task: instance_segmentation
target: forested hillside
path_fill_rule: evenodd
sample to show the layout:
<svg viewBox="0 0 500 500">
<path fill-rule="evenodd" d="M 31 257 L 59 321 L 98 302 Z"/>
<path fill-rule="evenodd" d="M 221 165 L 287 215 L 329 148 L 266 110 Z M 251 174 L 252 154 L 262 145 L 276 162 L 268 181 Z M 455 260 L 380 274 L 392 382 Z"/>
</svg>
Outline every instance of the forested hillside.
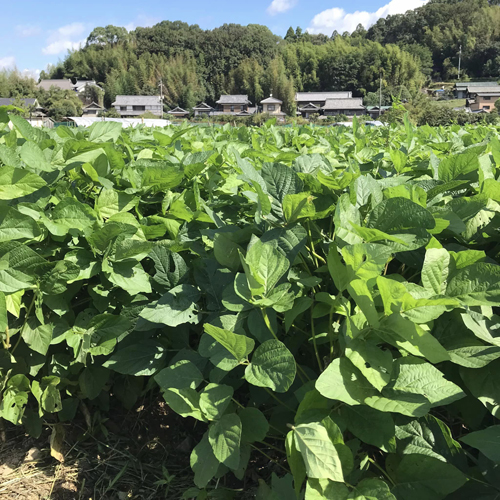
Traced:
<svg viewBox="0 0 500 500">
<path fill-rule="evenodd" d="M 462 77 L 496 79 L 500 74 L 500 11 L 499 0 L 431 0 L 424 7 L 382 19 L 366 31 L 361 25 L 352 33 L 311 35 L 300 28 L 290 28 L 284 38 L 275 35 L 266 26 L 226 24 L 212 30 L 204 30 L 197 26 L 178 21 L 164 21 L 152 27 L 142 28 L 129 32 L 124 28 L 109 26 L 95 28 L 88 38 L 85 46 L 68 54 L 64 60 L 42 73 L 41 78 L 60 78 L 73 77 L 95 79 L 106 90 L 105 103 L 108 107 L 117 94 L 157 94 L 159 82 L 163 80 L 166 105 L 190 108 L 202 100 L 213 104 L 222 93 L 246 93 L 254 104 L 271 93 L 284 100 L 284 111 L 294 114 L 294 92 L 299 91 L 332 90 L 352 90 L 356 97 L 378 91 L 380 74 L 385 96 L 414 94 L 429 80 L 454 80 L 457 74 L 459 46 L 462 46 Z M 7 85 L 2 97 L 19 96 L 18 85 Z"/>
</svg>

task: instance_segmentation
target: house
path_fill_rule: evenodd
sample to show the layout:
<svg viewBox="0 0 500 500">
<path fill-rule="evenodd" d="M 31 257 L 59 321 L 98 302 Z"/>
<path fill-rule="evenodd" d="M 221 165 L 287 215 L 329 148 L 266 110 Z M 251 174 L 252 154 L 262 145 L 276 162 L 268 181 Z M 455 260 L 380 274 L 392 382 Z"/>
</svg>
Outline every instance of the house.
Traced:
<svg viewBox="0 0 500 500">
<path fill-rule="evenodd" d="M 366 106 L 366 110 L 368 114 L 369 114 L 371 118 L 375 119 L 386 112 L 387 110 L 391 109 L 391 106 Z"/>
<path fill-rule="evenodd" d="M 295 96 L 295 100 L 297 108 L 297 114 L 301 115 L 307 119 L 312 114 L 321 113 L 321 109 L 325 104 L 328 99 L 345 99 L 352 98 L 352 91 L 343 91 L 341 92 L 297 92 Z"/>
<path fill-rule="evenodd" d="M 495 108 L 495 103 L 500 97 L 500 88 L 499 84 L 494 86 L 488 87 L 481 86 L 468 88 L 466 103 L 466 107 L 470 107 L 472 113 L 481 111 L 490 112 Z"/>
<path fill-rule="evenodd" d="M 251 114 L 255 113 L 256 109 L 251 107 L 252 103 L 248 100 L 248 95 L 221 95 L 219 100 L 215 102 L 218 105 L 215 114 L 225 114 L 244 115 Z"/>
<path fill-rule="evenodd" d="M 26 109 L 26 115 L 29 114 L 29 118 L 32 119 L 37 118 L 42 119 L 46 117 L 46 115 L 43 108 L 41 107 L 36 98 L 0 98 L 0 106 L 19 105 Z"/>
<path fill-rule="evenodd" d="M 101 113 L 106 112 L 106 109 L 102 106 L 94 102 L 83 107 L 82 112 L 82 116 L 93 116 L 98 117 Z"/>
<path fill-rule="evenodd" d="M 177 106 L 178 107 L 176 107 L 167 113 L 176 117 L 182 118 L 186 118 L 190 115 L 189 111 L 187 111 Z"/>
<path fill-rule="evenodd" d="M 44 90 L 48 91 L 53 87 L 62 90 L 74 90 L 74 85 L 70 79 L 48 79 L 46 80 L 42 80 L 38 83 L 37 87 Z"/>
<path fill-rule="evenodd" d="M 282 101 L 272 96 L 272 93 L 269 97 L 261 101 L 260 103 L 262 107 L 262 112 L 267 113 L 274 116 L 283 118 L 287 115 L 281 109 Z"/>
<path fill-rule="evenodd" d="M 197 116 L 209 116 L 214 110 L 214 108 L 204 102 L 202 102 L 193 108 L 195 118 Z"/>
<path fill-rule="evenodd" d="M 467 94 L 475 89 L 482 87 L 489 87 L 487 88 L 498 86 L 498 83 L 493 81 L 494 82 L 457 82 L 454 87 L 455 97 L 458 99 L 463 99 L 467 98 Z"/>
<path fill-rule="evenodd" d="M 325 116 L 333 116 L 342 114 L 348 116 L 360 116 L 366 114 L 366 109 L 362 102 L 363 100 L 361 97 L 357 98 L 349 97 L 351 98 L 339 98 L 327 99 L 324 105 L 320 109 Z"/>
<path fill-rule="evenodd" d="M 118 95 L 112 105 L 120 115 L 121 118 L 134 117 L 140 116 L 147 112 L 151 113 L 159 117 L 163 117 L 163 104 L 161 100 L 161 96 L 134 96 Z"/>
</svg>

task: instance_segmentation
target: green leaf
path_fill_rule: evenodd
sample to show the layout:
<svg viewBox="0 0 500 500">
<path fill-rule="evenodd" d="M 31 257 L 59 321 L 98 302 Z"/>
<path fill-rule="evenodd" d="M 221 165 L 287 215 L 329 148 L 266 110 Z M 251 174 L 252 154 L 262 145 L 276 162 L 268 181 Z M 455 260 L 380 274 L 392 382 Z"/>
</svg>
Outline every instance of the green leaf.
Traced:
<svg viewBox="0 0 500 500">
<path fill-rule="evenodd" d="M 395 360 L 395 379 L 391 384 L 391 389 L 401 393 L 408 392 L 421 395 L 428 399 L 433 407 L 446 405 L 465 397 L 465 394 L 459 386 L 445 379 L 443 374 L 436 368 L 432 365 L 420 359 L 409 356 Z"/>
<path fill-rule="evenodd" d="M 214 255 L 217 261 L 220 265 L 229 269 L 235 273 L 240 267 L 240 252 L 244 251 L 242 247 L 230 238 L 229 234 L 223 233 L 216 233 L 214 240 Z"/>
<path fill-rule="evenodd" d="M 267 387 L 276 392 L 283 393 L 289 389 L 295 379 L 296 373 L 296 365 L 294 357 L 282 342 L 273 339 L 265 342 L 259 346 L 253 354 L 251 363 L 247 367 L 245 371 L 245 379 L 250 383 L 259 387 Z"/>
<path fill-rule="evenodd" d="M 488 458 L 496 463 L 500 463 L 500 425 L 494 425 L 483 430 L 472 432 L 461 438 L 461 441 L 472 447 L 477 449 Z"/>
<path fill-rule="evenodd" d="M 391 415 L 376 410 L 367 406 L 359 405 L 354 406 L 343 406 L 341 409 L 341 414 L 345 419 L 349 431 L 364 442 L 371 445 L 376 446 L 382 450 L 389 453 L 395 453 L 396 449 L 395 428 L 394 422 Z"/>
<path fill-rule="evenodd" d="M 11 200 L 29 195 L 37 191 L 47 185 L 45 180 L 38 175 L 22 169 L 11 166 L 2 166 L 0 173 L 0 200 Z"/>
<path fill-rule="evenodd" d="M 28 216 L 21 213 L 13 208 L 5 206 L 0 206 L 0 242 L 6 242 L 14 240 L 27 239 L 32 239 L 40 235 L 40 230 L 35 220 Z"/>
<path fill-rule="evenodd" d="M 125 375 L 144 376 L 150 376 L 163 366 L 166 355 L 165 349 L 153 340 L 145 340 L 140 343 L 128 346 L 116 352 L 102 365 L 112 370 Z"/>
<path fill-rule="evenodd" d="M 325 427 L 318 423 L 314 422 L 309 424 L 302 424 L 293 428 L 295 443 L 303 458 L 308 477 L 316 479 L 330 479 L 333 481 L 343 482 L 342 464 L 337 451 L 330 439 Z"/>
<path fill-rule="evenodd" d="M 126 212 L 135 206 L 137 199 L 134 195 L 123 192 L 112 190 L 114 189 L 103 189 L 100 193 L 96 201 L 95 208 L 101 217 L 108 218 L 120 212 Z"/>
<path fill-rule="evenodd" d="M 201 384 L 204 378 L 202 374 L 195 364 L 188 360 L 181 360 L 176 363 L 160 371 L 154 378 L 162 390 L 174 388 L 181 389 L 189 387 L 195 389 Z"/>
<path fill-rule="evenodd" d="M 255 346 L 254 340 L 244 335 L 236 334 L 232 332 L 209 324 L 205 324 L 204 327 L 205 332 L 218 342 L 233 355 L 236 360 L 239 361 L 246 359 Z"/>
<path fill-rule="evenodd" d="M 165 400 L 171 409 L 183 417 L 192 417 L 203 422 L 207 421 L 201 411 L 199 403 L 199 395 L 193 388 L 185 387 L 187 388 L 179 389 L 171 388 L 164 390 L 163 395 Z"/>
<path fill-rule="evenodd" d="M 465 305 L 472 306 L 495 305 L 500 305 L 500 266 L 484 263 L 476 263 L 462 269 L 452 276 L 448 284 L 446 292 L 448 296 L 457 298 Z"/>
<path fill-rule="evenodd" d="M 234 392 L 232 387 L 227 385 L 209 384 L 200 392 L 200 408 L 208 420 L 215 420 L 221 418 L 231 402 L 232 397 Z"/>
<path fill-rule="evenodd" d="M 370 478 L 368 479 L 364 479 L 356 485 L 353 492 L 351 492 L 347 498 L 354 500 L 396 500 L 396 497 L 391 492 L 388 484 L 380 479 Z"/>
<path fill-rule="evenodd" d="M 198 323 L 200 318 L 196 311 L 196 303 L 200 298 L 200 293 L 193 285 L 183 284 L 174 288 L 162 296 L 162 297 L 156 304 L 144 309 L 139 316 L 154 323 L 162 324 L 173 327 L 187 323 Z"/>
<path fill-rule="evenodd" d="M 307 193 L 289 194 L 285 195 L 283 202 L 283 215 L 288 224 L 295 222 L 299 219 L 306 218 L 314 218 L 316 211 L 315 206 L 313 202 L 314 196 L 306 192 Z"/>
<path fill-rule="evenodd" d="M 240 454 L 240 446 L 242 430 L 242 424 L 240 418 L 234 412 L 223 416 L 217 421 L 212 423 L 209 428 L 209 441 L 215 456 L 219 461 L 231 469 L 235 470 L 239 468 Z"/>
<path fill-rule="evenodd" d="M 99 121 L 92 124 L 89 128 L 89 141 L 94 142 L 100 143 L 109 141 L 116 142 L 121 133 L 122 129 L 122 124 L 117 122 L 105 121 Z"/>
<path fill-rule="evenodd" d="M 34 317 L 30 317 L 26 323 L 24 328 L 22 331 L 22 338 L 30 348 L 30 349 L 43 355 L 46 355 L 52 339 L 53 329 L 52 323 L 43 325 Z"/>
<path fill-rule="evenodd" d="M 200 442 L 196 445 L 191 453 L 190 460 L 190 464 L 195 474 L 194 477 L 194 483 L 200 488 L 204 488 L 216 474 L 219 467 L 219 462 L 213 453 L 208 437 L 208 432 L 206 432 Z"/>
<path fill-rule="evenodd" d="M 450 254 L 443 248 L 441 249 L 427 249 L 421 275 L 424 287 L 432 291 L 437 295 L 444 294 L 446 291 L 447 280 L 449 272 Z"/>
<path fill-rule="evenodd" d="M 332 481 L 328 479 L 308 479 L 305 494 L 305 500 L 325 500 L 329 499 L 342 500 L 346 500 L 349 496 L 349 489 L 342 483 Z"/>
<path fill-rule="evenodd" d="M 461 153 L 448 156 L 441 161 L 438 168 L 438 173 L 439 179 L 446 182 L 450 182 L 460 178 L 467 174 L 473 172 L 479 168 L 478 153 L 477 149 L 481 149 L 481 145 L 479 148 L 473 148 Z"/>
<path fill-rule="evenodd" d="M 241 420 L 242 426 L 242 431 L 241 440 L 250 443 L 264 440 L 269 430 L 269 424 L 266 418 L 262 412 L 256 408 L 249 407 L 238 410 L 238 414 Z"/>
<path fill-rule="evenodd" d="M 72 198 L 65 198 L 57 204 L 50 214 L 50 218 L 44 217 L 42 219 L 46 227 L 53 235 L 62 237 L 68 235 L 77 236 L 81 234 L 86 234 L 90 231 L 96 220 L 96 217 L 92 208 Z"/>
<path fill-rule="evenodd" d="M 90 365 L 85 367 L 78 379 L 79 384 L 84 396 L 89 399 L 95 399 L 100 393 L 108 381 L 109 375 L 109 370 L 99 365 Z"/>
<path fill-rule="evenodd" d="M 376 389 L 381 390 L 388 384 L 391 378 L 393 358 L 390 351 L 381 349 L 372 343 L 357 338 L 348 342 L 345 353 L 347 358 L 351 361 L 370 382 Z"/>
<path fill-rule="evenodd" d="M 392 490 L 397 499 L 406 500 L 440 500 L 460 488 L 467 480 L 466 476 L 459 470 L 452 465 L 431 457 L 423 455 L 404 455 L 394 472 L 394 480 L 397 486 Z"/>
</svg>

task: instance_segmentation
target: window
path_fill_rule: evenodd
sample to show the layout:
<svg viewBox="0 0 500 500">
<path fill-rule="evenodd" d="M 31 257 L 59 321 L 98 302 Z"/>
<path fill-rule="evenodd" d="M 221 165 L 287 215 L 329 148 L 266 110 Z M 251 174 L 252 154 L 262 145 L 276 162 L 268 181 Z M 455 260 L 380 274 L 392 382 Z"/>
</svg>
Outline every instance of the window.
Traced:
<svg viewBox="0 0 500 500">
<path fill-rule="evenodd" d="M 490 106 L 489 105 L 487 106 L 483 106 L 483 109 L 486 110 L 490 110 Z"/>
<path fill-rule="evenodd" d="M 245 111 L 245 105 L 241 105 L 240 107 L 241 111 Z"/>
<path fill-rule="evenodd" d="M 270 111 L 275 111 L 275 105 L 273 104 L 271 105 L 270 103 L 267 107 L 267 110 Z"/>
<path fill-rule="evenodd" d="M 133 111 L 145 111 L 145 106 L 137 106 L 135 105 L 131 108 L 133 108 Z"/>
<path fill-rule="evenodd" d="M 230 111 L 233 112 L 234 112 L 235 108 L 234 105 L 232 106 L 230 106 Z"/>
<path fill-rule="evenodd" d="M 491 96 L 484 96 L 483 99 L 486 100 L 491 100 Z"/>
</svg>

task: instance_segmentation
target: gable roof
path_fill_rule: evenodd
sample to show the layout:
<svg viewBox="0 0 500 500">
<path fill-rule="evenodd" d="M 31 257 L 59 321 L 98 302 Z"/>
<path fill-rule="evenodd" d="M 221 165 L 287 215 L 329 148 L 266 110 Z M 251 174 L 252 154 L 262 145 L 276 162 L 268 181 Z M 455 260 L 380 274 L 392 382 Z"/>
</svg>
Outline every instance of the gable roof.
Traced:
<svg viewBox="0 0 500 500">
<path fill-rule="evenodd" d="M 91 86 L 99 88 L 100 90 L 104 90 L 94 81 L 96 80 L 77 80 L 76 84 L 74 85 L 74 89 L 78 91 L 85 89 L 86 85 Z"/>
<path fill-rule="evenodd" d="M 104 110 L 105 108 L 97 103 L 93 102 L 83 107 L 83 109 L 95 109 Z"/>
<path fill-rule="evenodd" d="M 126 95 L 117 95 L 115 102 L 112 103 L 113 106 L 126 106 L 130 105 L 153 106 L 160 106 L 162 105 L 160 96 L 148 96 Z"/>
<path fill-rule="evenodd" d="M 335 91 L 336 92 L 297 92 L 295 98 L 296 102 L 310 102 L 325 101 L 328 99 L 352 98 L 352 91 L 343 91 L 339 92 Z"/>
<path fill-rule="evenodd" d="M 171 110 L 167 112 L 170 114 L 190 114 L 188 113 L 190 112 L 183 109 L 178 106 L 174 108 Z"/>
<path fill-rule="evenodd" d="M 218 104 L 251 104 L 251 103 L 248 99 L 248 95 L 221 95 L 219 100 L 215 102 Z"/>
<path fill-rule="evenodd" d="M 276 98 L 271 96 L 261 101 L 260 100 L 260 104 L 282 104 L 282 101 Z"/>
<path fill-rule="evenodd" d="M 23 106 L 35 106 L 39 107 L 38 102 L 35 98 L 19 98 L 21 99 L 13 98 L 0 98 L 0 106 L 6 106 L 15 104 L 15 102 L 19 100 L 20 101 L 25 105 Z"/>
<path fill-rule="evenodd" d="M 213 108 L 209 105 L 204 102 L 203 102 L 192 108 L 195 110 L 212 110 Z"/>
<path fill-rule="evenodd" d="M 309 103 L 299 108 L 301 110 L 311 109 L 314 110 L 319 110 L 320 108 L 320 107 L 312 103 Z"/>
</svg>

